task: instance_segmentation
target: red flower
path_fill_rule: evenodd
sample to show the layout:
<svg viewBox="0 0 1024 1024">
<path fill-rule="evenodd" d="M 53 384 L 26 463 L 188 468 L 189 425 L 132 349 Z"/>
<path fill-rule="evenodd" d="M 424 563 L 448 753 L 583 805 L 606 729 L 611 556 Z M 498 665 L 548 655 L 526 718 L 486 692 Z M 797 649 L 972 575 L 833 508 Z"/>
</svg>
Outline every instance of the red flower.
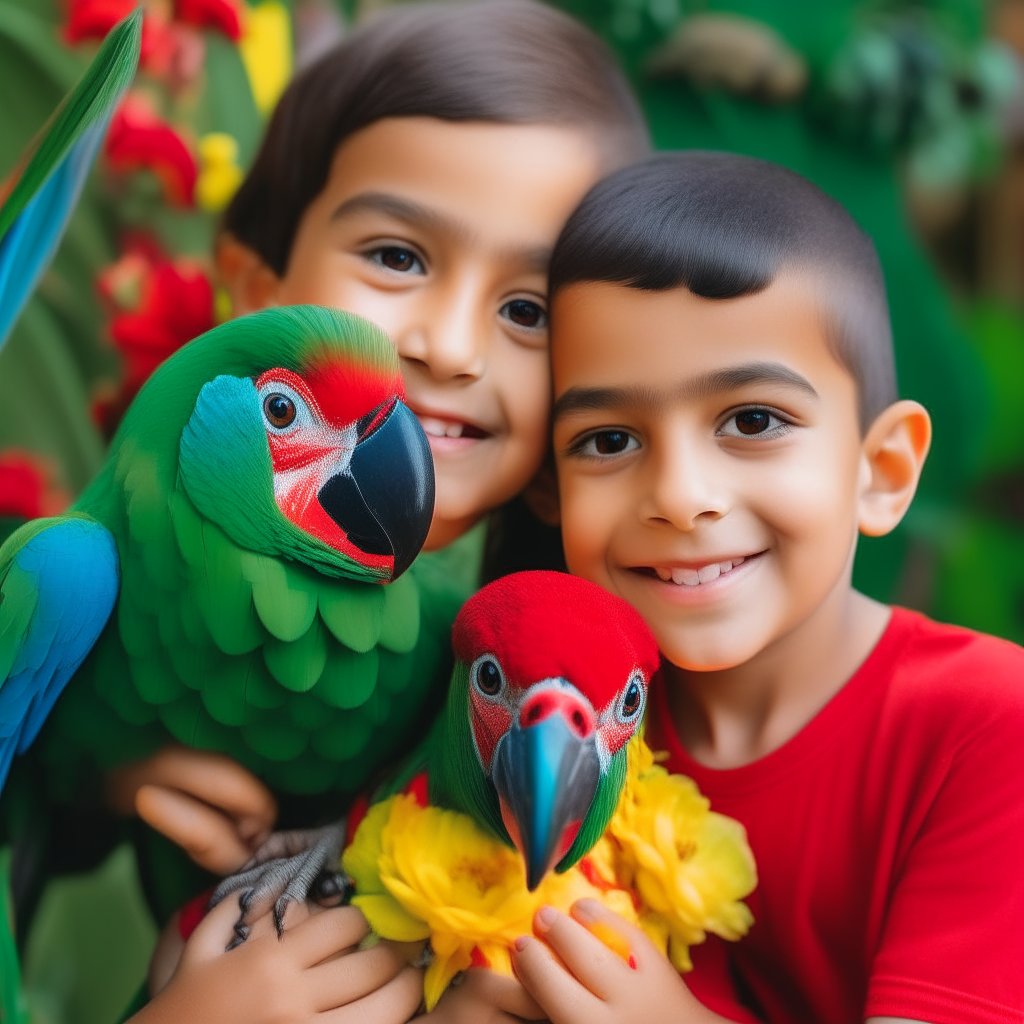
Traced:
<svg viewBox="0 0 1024 1024">
<path fill-rule="evenodd" d="M 64 32 L 66 40 L 72 44 L 88 39 L 102 39 L 118 21 L 130 14 L 139 5 L 139 0 L 68 0 L 68 19 Z M 218 30 L 234 41 L 239 39 L 242 28 L 243 10 L 241 0 L 174 0 L 174 20 L 191 26 Z M 156 6 L 147 4 L 143 27 L 142 59 L 145 64 L 158 35 L 166 31 L 168 20 Z"/>
<path fill-rule="evenodd" d="M 235 42 L 241 37 L 243 16 L 242 3 L 238 0 L 174 0 L 174 16 L 176 20 L 200 28 L 210 28 L 218 30 Z"/>
<path fill-rule="evenodd" d="M 151 237 L 137 236 L 127 241 L 125 255 L 103 271 L 98 280 L 99 292 L 114 313 L 109 326 L 110 337 L 124 358 L 125 370 L 120 393 L 94 405 L 94 416 L 105 430 L 110 432 L 135 395 L 159 364 L 189 341 L 214 326 L 213 291 L 210 281 L 199 265 L 187 259 L 168 260 Z"/>
<path fill-rule="evenodd" d="M 33 454 L 15 449 L 9 449 L 0 453 L 0 517 L 26 519 L 56 515 L 63 511 L 69 503 L 69 497 L 62 489 L 55 485 L 53 468 L 49 462 Z"/>
<path fill-rule="evenodd" d="M 152 171 L 161 181 L 167 201 L 175 206 L 193 206 L 194 190 L 198 171 L 196 162 L 184 140 L 170 125 L 159 117 L 147 97 L 140 93 L 130 93 L 124 100 L 112 119 L 106 142 L 106 154 L 111 166 L 116 170 L 124 172 L 145 169 Z"/>
</svg>

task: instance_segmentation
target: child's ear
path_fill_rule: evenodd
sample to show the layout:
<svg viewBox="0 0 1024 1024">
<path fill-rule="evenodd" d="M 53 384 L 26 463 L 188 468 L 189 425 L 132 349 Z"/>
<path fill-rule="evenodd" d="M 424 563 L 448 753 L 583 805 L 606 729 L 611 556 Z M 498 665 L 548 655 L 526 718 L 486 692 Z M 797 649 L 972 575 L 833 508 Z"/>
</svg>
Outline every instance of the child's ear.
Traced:
<svg viewBox="0 0 1024 1024">
<path fill-rule="evenodd" d="M 556 527 L 560 525 L 560 507 L 556 472 L 550 455 L 536 475 L 523 491 L 523 498 L 527 506 L 535 517 L 547 526 Z"/>
<path fill-rule="evenodd" d="M 897 526 L 913 499 L 931 440 L 932 429 L 929 414 L 919 403 L 909 400 L 901 400 L 886 408 L 873 422 L 864 439 L 862 447 L 862 474 L 863 488 L 860 495 L 858 524 L 860 532 L 867 536 L 880 536 L 888 533 Z"/>
<path fill-rule="evenodd" d="M 239 316 L 278 304 L 276 298 L 280 280 L 256 252 L 239 241 L 231 233 L 224 232 L 217 239 L 215 247 L 215 262 L 220 281 L 230 297 L 233 316 Z"/>
</svg>

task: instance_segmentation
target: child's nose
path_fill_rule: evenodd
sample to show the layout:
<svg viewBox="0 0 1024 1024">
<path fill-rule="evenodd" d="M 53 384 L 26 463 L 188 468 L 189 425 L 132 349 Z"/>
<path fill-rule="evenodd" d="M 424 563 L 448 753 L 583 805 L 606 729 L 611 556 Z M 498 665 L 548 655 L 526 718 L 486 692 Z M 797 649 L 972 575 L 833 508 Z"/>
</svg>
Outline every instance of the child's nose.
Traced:
<svg viewBox="0 0 1024 1024">
<path fill-rule="evenodd" d="M 400 357 L 418 363 L 432 379 L 440 383 L 461 379 L 467 383 L 483 376 L 486 364 L 488 332 L 472 294 L 458 293 L 454 295 L 426 297 L 405 328 L 396 333 L 395 340 Z"/>
<path fill-rule="evenodd" d="M 664 521 L 681 530 L 688 531 L 695 529 L 698 525 L 722 518 L 728 512 L 729 504 L 724 483 L 714 464 L 714 459 L 703 456 L 696 448 L 679 443 L 655 462 L 653 483 L 644 513 L 647 519 Z"/>
</svg>

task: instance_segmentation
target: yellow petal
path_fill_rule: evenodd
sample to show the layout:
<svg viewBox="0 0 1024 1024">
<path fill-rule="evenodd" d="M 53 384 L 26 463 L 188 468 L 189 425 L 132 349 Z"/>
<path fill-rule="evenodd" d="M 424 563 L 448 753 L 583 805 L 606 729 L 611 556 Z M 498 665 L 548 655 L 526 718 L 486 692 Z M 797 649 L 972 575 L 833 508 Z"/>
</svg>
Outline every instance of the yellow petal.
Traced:
<svg viewBox="0 0 1024 1024">
<path fill-rule="evenodd" d="M 430 1012 L 435 1007 L 454 976 L 460 971 L 468 969 L 472 962 L 470 953 L 461 954 L 461 951 L 447 957 L 437 955 L 426 971 L 424 979 L 424 998 L 427 1011 Z"/>
<path fill-rule="evenodd" d="M 271 111 L 291 76 L 292 58 L 291 23 L 287 7 L 278 0 L 265 0 L 248 12 L 245 28 L 238 45 L 257 109 L 264 115 Z"/>
<path fill-rule="evenodd" d="M 374 932 L 382 938 L 404 942 L 420 941 L 430 938 L 430 928 L 425 922 L 411 915 L 395 900 L 389 895 L 356 895 L 352 900 L 352 904 L 358 907 L 363 913 Z"/>
</svg>

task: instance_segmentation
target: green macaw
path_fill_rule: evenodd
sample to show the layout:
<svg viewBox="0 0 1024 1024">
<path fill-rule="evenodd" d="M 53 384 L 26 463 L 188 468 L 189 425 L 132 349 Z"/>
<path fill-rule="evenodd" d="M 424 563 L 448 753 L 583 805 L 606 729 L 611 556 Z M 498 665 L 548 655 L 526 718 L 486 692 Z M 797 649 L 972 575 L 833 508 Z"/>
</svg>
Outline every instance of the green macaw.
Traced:
<svg viewBox="0 0 1024 1024">
<path fill-rule="evenodd" d="M 396 350 L 380 330 L 346 313 L 309 306 L 272 309 L 225 323 L 181 349 L 155 372 L 128 411 L 99 475 L 65 515 L 27 522 L 0 549 L 0 785 L 16 753 L 23 753 L 41 731 L 40 754 L 57 786 L 75 783 L 82 763 L 105 769 L 139 758 L 172 741 L 230 754 L 282 794 L 348 795 L 361 788 L 402 749 L 438 698 L 432 683 L 448 649 L 448 631 L 461 597 L 435 584 L 429 572 L 405 574 L 426 538 L 433 507 L 433 469 L 425 434 L 406 405 Z M 330 838 L 312 858 L 337 856 Z M 319 868 L 304 859 L 309 883 Z"/>
</svg>

